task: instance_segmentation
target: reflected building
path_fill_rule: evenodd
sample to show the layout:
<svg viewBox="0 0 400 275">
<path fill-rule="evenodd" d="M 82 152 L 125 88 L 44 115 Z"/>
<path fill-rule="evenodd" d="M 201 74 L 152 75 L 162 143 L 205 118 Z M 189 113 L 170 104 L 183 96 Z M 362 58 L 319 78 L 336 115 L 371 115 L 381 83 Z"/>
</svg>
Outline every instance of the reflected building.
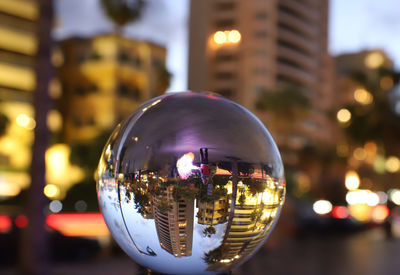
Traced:
<svg viewBox="0 0 400 275">
<path fill-rule="evenodd" d="M 62 87 L 63 93 L 60 107 L 64 122 L 63 127 L 63 135 L 66 141 L 87 141 L 101 133 L 108 130 L 124 119 L 141 104 L 151 98 L 161 95 L 169 85 L 169 74 L 165 66 L 166 51 L 164 47 L 148 42 L 129 39 L 112 35 L 102 35 L 91 38 L 71 38 L 60 42 L 59 47 L 63 57 L 63 62 L 58 71 L 58 76 Z"/>
<path fill-rule="evenodd" d="M 193 229 L 194 215 L 194 199 L 188 200 L 181 197 L 177 199 L 173 196 L 174 186 L 169 185 L 165 190 L 163 190 L 161 195 L 153 197 L 153 217 L 155 221 L 157 234 L 161 247 L 166 251 L 176 257 L 188 256 L 192 256 Z"/>
<path fill-rule="evenodd" d="M 278 187 L 279 184 L 274 182 L 271 178 L 267 176 L 266 180 L 261 180 L 266 183 L 266 187 L 264 191 L 251 195 L 248 186 L 239 187 L 239 191 L 243 196 L 246 192 L 247 197 L 241 201 L 239 196 L 235 198 L 229 195 L 229 219 L 225 233 L 220 246 L 213 250 L 206 253 L 204 259 L 209 265 L 208 270 L 216 271 L 226 269 L 225 265 L 235 261 L 242 260 L 251 254 L 254 250 L 265 238 L 271 230 L 272 222 L 278 213 L 279 206 L 282 204 L 281 198 L 284 191 L 282 187 Z M 233 198 L 237 201 L 232 202 Z"/>
<path fill-rule="evenodd" d="M 197 201 L 198 213 L 197 212 L 198 223 L 206 225 L 213 225 L 220 224 L 226 222 L 228 211 L 228 196 L 223 196 L 217 200 L 209 202 Z"/>
<path fill-rule="evenodd" d="M 192 91 L 211 90 L 237 102 L 255 112 L 259 96 L 266 92 L 273 92 L 282 87 L 295 87 L 311 100 L 310 116 L 299 125 L 294 133 L 287 130 L 277 129 L 277 125 L 267 124 L 279 145 L 297 148 L 313 143 L 331 141 L 331 125 L 325 111 L 330 108 L 332 97 L 332 61 L 327 49 L 328 0 L 308 0 L 304 1 L 282 0 L 237 1 L 233 0 L 212 0 L 198 1 L 192 0 L 191 5 L 190 34 L 189 39 L 189 73 L 188 86 Z M 271 121 L 270 114 L 259 111 L 258 116 L 265 121 Z"/>
</svg>

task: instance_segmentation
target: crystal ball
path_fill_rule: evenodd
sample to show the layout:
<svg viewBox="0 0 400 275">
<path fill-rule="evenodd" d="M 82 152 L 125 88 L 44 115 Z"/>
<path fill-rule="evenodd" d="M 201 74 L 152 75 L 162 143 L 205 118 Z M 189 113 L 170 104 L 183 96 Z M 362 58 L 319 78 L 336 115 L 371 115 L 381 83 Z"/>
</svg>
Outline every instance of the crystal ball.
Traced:
<svg viewBox="0 0 400 275">
<path fill-rule="evenodd" d="M 182 92 L 165 94 L 143 104 L 116 127 L 104 148 L 96 174 L 99 205 L 112 236 L 122 249 L 139 264 L 156 272 L 167 274 L 209 274 L 224 273 L 246 261 L 263 245 L 277 220 L 285 197 L 285 184 L 283 166 L 278 149 L 267 129 L 253 114 L 239 104 L 209 93 Z"/>
</svg>

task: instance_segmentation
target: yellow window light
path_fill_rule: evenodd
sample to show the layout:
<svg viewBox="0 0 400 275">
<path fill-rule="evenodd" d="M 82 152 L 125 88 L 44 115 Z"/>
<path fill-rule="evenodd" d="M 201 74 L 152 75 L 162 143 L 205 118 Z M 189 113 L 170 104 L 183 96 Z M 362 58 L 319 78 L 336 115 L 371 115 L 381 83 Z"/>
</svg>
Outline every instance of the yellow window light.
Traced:
<svg viewBox="0 0 400 275">
<path fill-rule="evenodd" d="M 220 44 L 224 44 L 227 40 L 227 38 L 225 32 L 219 31 L 217 31 L 214 35 L 214 39 L 215 43 Z"/>
<path fill-rule="evenodd" d="M 237 30 L 233 30 L 228 33 L 228 38 L 229 42 L 233 43 L 237 43 L 240 42 L 241 38 L 241 35 L 239 31 Z"/>
<path fill-rule="evenodd" d="M 351 117 L 351 113 L 348 109 L 342 108 L 344 109 L 340 109 L 337 113 L 337 117 L 338 121 L 342 123 L 346 123 L 350 121 Z"/>
</svg>

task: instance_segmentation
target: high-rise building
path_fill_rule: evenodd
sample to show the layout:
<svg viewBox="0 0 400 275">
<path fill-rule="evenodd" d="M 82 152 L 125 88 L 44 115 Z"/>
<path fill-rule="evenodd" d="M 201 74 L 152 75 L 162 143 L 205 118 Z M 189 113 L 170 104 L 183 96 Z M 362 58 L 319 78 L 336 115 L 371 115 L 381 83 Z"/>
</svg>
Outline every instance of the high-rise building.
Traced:
<svg viewBox="0 0 400 275">
<path fill-rule="evenodd" d="M 176 200 L 173 195 L 174 186 L 170 186 L 159 196 L 155 196 L 153 199 L 153 216 L 155 220 L 156 230 L 161 247 L 169 253 L 177 257 L 188 256 L 192 256 L 193 231 L 194 213 L 194 199 L 189 200 L 181 198 Z"/>
<path fill-rule="evenodd" d="M 199 210 L 197 215 L 198 221 L 199 224 L 212 225 L 220 224 L 225 222 L 227 218 L 228 210 L 228 196 L 222 196 L 217 200 L 210 202 L 198 201 L 198 206 Z"/>
<path fill-rule="evenodd" d="M 63 57 L 63 61 L 60 67 L 58 76 L 63 90 L 61 110 L 63 117 L 63 134 L 66 141 L 86 141 L 111 128 L 117 123 L 121 121 L 131 112 L 142 103 L 151 98 L 162 94 L 168 86 L 169 76 L 165 66 L 166 48 L 149 42 L 139 41 L 112 35 L 103 35 L 92 38 L 73 38 L 60 42 L 60 49 Z"/>
<path fill-rule="evenodd" d="M 240 187 L 242 195 L 248 196 L 240 203 L 240 196 L 236 196 L 236 203 L 232 204 L 232 197 L 229 198 L 228 202 L 230 206 L 228 209 L 229 217 L 227 223 L 227 228 L 223 238 L 219 247 L 212 251 L 207 252 L 204 258 L 211 265 L 206 269 L 216 271 L 223 270 L 225 264 L 245 258 L 258 246 L 265 240 L 266 235 L 270 232 L 272 224 L 281 203 L 279 193 L 283 191 L 275 187 L 273 180 L 267 177 L 266 181 L 269 187 L 262 192 L 251 195 L 247 187 Z M 218 249 L 220 253 L 213 253 Z"/>
<path fill-rule="evenodd" d="M 255 111 L 258 98 L 264 92 L 272 92 L 281 86 L 290 84 L 303 92 L 310 100 L 312 105 L 309 118 L 304 121 L 300 133 L 297 137 L 301 139 L 300 144 L 304 145 L 311 142 L 329 139 L 329 123 L 323 111 L 329 108 L 331 96 L 331 59 L 327 51 L 327 36 L 328 0 L 304 0 L 300 1 L 290 0 L 254 0 L 250 1 L 228 0 L 206 0 L 202 1 L 191 1 L 191 10 L 189 48 L 189 89 L 197 91 L 208 90 L 214 91 L 235 101 L 249 109 Z M 280 142 L 279 133 L 273 133 L 279 143 Z"/>
<path fill-rule="evenodd" d="M 35 58 L 38 43 L 36 33 L 36 24 L 39 14 L 38 7 L 35 0 L 0 0 L 0 116 L 6 117 L 8 122 L 4 135 L 0 136 L 0 172 L 2 180 L 2 190 L 0 196 L 6 197 L 18 194 L 21 188 L 26 188 L 29 184 L 29 176 L 27 173 L 30 163 L 31 157 L 31 146 L 33 139 L 33 130 L 36 124 L 34 118 L 34 111 L 32 106 L 33 98 L 33 92 L 36 86 L 34 68 Z"/>
</svg>

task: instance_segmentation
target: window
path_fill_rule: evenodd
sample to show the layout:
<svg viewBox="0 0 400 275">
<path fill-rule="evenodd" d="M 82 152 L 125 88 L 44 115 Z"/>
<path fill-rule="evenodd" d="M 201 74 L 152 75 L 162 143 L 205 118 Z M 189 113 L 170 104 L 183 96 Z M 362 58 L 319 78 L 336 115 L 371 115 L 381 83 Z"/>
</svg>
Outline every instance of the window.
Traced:
<svg viewBox="0 0 400 275">
<path fill-rule="evenodd" d="M 264 76 L 268 73 L 268 69 L 264 67 L 258 67 L 253 69 L 253 74 L 256 75 L 264 75 Z"/>
<path fill-rule="evenodd" d="M 295 45 L 282 40 L 278 40 L 278 45 L 284 47 L 285 47 L 298 52 L 306 56 L 311 56 L 308 52 L 301 48 Z"/>
<path fill-rule="evenodd" d="M 215 4 L 215 9 L 221 11 L 229 10 L 233 10 L 235 8 L 236 4 L 235 2 L 219 2 Z"/>
<path fill-rule="evenodd" d="M 226 18 L 228 19 L 220 19 L 215 22 L 215 26 L 219 29 L 229 29 L 233 28 L 236 24 L 235 20 L 231 18 Z"/>
<path fill-rule="evenodd" d="M 266 30 L 258 30 L 260 31 L 256 31 L 254 34 L 255 37 L 258 38 L 265 38 L 269 35 L 268 34 Z"/>
<path fill-rule="evenodd" d="M 236 76 L 231 72 L 218 72 L 215 74 L 215 78 L 219 80 L 229 80 L 234 78 Z"/>
<path fill-rule="evenodd" d="M 227 62 L 232 61 L 236 59 L 236 56 L 231 54 L 224 53 L 220 53 L 216 55 L 215 60 L 217 62 Z"/>
<path fill-rule="evenodd" d="M 228 88 L 222 88 L 224 89 L 220 89 L 216 90 L 217 93 L 224 97 L 232 97 L 234 95 L 234 91 L 232 89 Z"/>
<path fill-rule="evenodd" d="M 256 12 L 254 17 L 256 18 L 254 19 L 260 20 L 264 20 L 268 18 L 268 17 L 267 13 L 263 11 L 258 11 L 260 12 Z"/>
</svg>

